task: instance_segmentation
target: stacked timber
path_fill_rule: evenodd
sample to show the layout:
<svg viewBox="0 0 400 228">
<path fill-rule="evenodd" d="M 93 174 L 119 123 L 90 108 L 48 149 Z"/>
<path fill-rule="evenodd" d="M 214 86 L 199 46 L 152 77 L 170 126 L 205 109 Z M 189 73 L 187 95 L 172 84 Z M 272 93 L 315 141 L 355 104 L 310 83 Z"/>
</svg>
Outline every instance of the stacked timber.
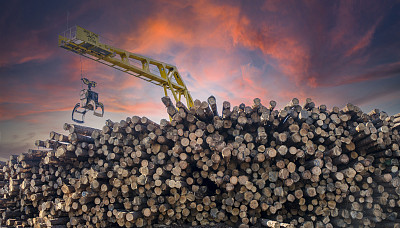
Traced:
<svg viewBox="0 0 400 228">
<path fill-rule="evenodd" d="M 171 226 L 282 227 L 400 227 L 400 204 L 399 145 L 400 114 L 390 116 L 376 109 L 368 113 L 362 112 L 359 107 L 349 104 L 341 109 L 334 107 L 329 111 L 325 105 L 316 106 L 310 98 L 302 106 L 296 97 L 280 110 L 276 110 L 276 101 L 270 101 L 265 107 L 257 97 L 251 107 L 244 104 L 233 107 L 226 100 L 219 114 L 214 96 L 203 102 L 196 100 L 193 107 L 187 108 L 181 101 L 174 105 L 168 97 L 161 98 L 171 120 L 161 120 L 159 124 L 145 117 L 134 116 L 118 122 L 107 120 L 103 128 L 98 129 L 72 124 L 64 124 L 65 135 L 51 131 L 49 140 L 35 142 L 38 148 L 18 156 L 13 156 L 4 164 L 0 164 L 1 226 L 17 227 L 149 227 L 158 225 Z"/>
</svg>

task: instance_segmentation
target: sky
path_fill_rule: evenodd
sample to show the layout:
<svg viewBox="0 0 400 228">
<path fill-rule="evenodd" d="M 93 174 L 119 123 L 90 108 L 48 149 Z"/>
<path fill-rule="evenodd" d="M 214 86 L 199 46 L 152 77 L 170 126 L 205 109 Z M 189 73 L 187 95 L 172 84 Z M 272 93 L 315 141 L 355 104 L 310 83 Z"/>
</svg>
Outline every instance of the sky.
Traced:
<svg viewBox="0 0 400 228">
<path fill-rule="evenodd" d="M 99 93 L 99 101 L 105 105 L 105 114 L 103 118 L 94 117 L 90 112 L 86 116 L 86 125 L 100 129 L 107 119 L 119 121 L 133 115 L 146 116 L 155 121 L 168 117 L 161 100 L 163 93 L 162 88 L 57 47 L 58 35 L 70 27 L 78 25 L 101 35 L 105 43 L 161 61 L 176 65 L 194 99 L 205 100 L 211 95 L 215 95 L 221 111 L 222 101 L 230 101 L 233 106 L 242 103 L 251 105 L 254 98 L 259 98 L 265 104 L 274 99 L 281 108 L 296 96 L 302 104 L 310 96 L 318 105 L 325 104 L 330 108 L 352 103 L 366 112 L 376 108 L 392 114 L 400 113 L 400 1 L 312 1 L 257 1 L 213 1 L 209 0 L 187 1 L 152 0 L 128 1 L 17 1 L 0 1 L 0 160 L 8 159 L 11 154 L 20 154 L 34 147 L 36 139 L 47 140 L 51 131 L 67 134 L 62 128 L 64 123 L 71 123 L 71 110 L 79 100 L 79 91 L 83 88 L 80 81 L 81 75 L 97 82 L 98 86 L 94 90 Z"/>
</svg>

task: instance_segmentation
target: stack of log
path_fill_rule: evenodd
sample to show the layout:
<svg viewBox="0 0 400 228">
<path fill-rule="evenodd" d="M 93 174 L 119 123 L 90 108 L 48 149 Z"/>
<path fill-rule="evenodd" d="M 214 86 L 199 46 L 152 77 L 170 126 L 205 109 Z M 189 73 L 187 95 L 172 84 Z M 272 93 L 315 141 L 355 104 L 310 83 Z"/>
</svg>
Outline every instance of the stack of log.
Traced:
<svg viewBox="0 0 400 228">
<path fill-rule="evenodd" d="M 272 101 L 265 107 L 257 97 L 251 106 L 241 105 L 233 107 L 226 100 L 223 104 L 222 113 L 218 113 L 215 97 L 211 96 L 206 102 L 195 100 L 194 107 L 188 108 L 181 102 L 175 104 L 167 97 L 162 98 L 171 120 L 162 120 L 158 124 L 145 117 L 133 116 L 119 122 L 107 120 L 102 130 L 73 124 L 63 124 L 68 134 L 50 133 L 50 139 L 36 142 L 38 148 L 18 156 L 12 156 L 6 164 L 0 164 L 1 225 L 15 227 L 148 227 L 160 224 L 168 226 L 177 225 L 251 227 L 400 227 L 400 209 L 399 143 L 400 115 L 390 116 L 376 109 L 364 114 L 359 107 L 349 104 L 341 109 L 334 107 L 329 111 L 325 105 L 318 106 L 309 98 L 302 107 L 296 97 L 280 110 L 276 110 L 276 102 Z"/>
</svg>

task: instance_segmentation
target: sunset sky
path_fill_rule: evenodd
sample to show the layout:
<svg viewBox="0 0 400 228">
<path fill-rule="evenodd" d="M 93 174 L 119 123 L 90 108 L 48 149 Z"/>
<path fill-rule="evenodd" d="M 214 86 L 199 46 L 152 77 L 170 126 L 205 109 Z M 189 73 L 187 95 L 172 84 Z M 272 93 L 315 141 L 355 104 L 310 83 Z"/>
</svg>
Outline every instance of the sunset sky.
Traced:
<svg viewBox="0 0 400 228">
<path fill-rule="evenodd" d="M 109 44 L 168 63 L 176 65 L 195 99 L 206 100 L 211 94 L 216 97 L 220 108 L 223 101 L 230 101 L 233 106 L 242 103 L 250 105 L 257 96 L 264 104 L 275 99 L 281 108 L 295 96 L 303 103 L 308 96 L 318 104 L 342 107 L 349 102 L 359 106 L 366 112 L 378 108 L 391 114 L 400 113 L 400 1 L 194 1 L 107 1 L 96 1 L 0 1 L 0 160 L 8 159 L 11 154 L 20 154 L 33 147 L 36 139 L 47 139 L 51 130 L 67 134 L 61 129 L 65 122 L 71 123 L 71 110 L 79 100 L 81 69 L 80 56 L 57 47 L 57 38 L 68 26 L 79 25 L 102 36 Z M 99 100 L 104 103 L 106 113 L 104 118 L 95 117 L 90 113 L 86 115 L 86 125 L 101 129 L 106 119 L 117 121 L 133 115 L 146 116 L 156 121 L 168 117 L 161 101 L 164 92 L 161 88 L 88 59 L 82 58 L 83 76 L 98 83 Z"/>
</svg>

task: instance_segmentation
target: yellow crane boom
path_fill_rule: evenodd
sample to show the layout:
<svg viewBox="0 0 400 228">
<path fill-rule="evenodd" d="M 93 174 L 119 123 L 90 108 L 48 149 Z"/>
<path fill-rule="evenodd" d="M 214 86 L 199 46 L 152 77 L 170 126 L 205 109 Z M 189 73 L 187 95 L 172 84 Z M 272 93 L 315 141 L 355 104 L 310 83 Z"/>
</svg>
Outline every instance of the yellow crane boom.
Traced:
<svg viewBox="0 0 400 228">
<path fill-rule="evenodd" d="M 193 100 L 176 66 L 159 61 L 121 49 L 100 42 L 99 35 L 94 33 L 79 26 L 74 26 L 63 33 L 58 39 L 58 45 L 63 48 L 114 68 L 164 88 L 164 92 L 167 97 L 167 90 L 171 91 L 176 102 L 181 100 L 182 95 L 186 99 L 187 107 L 193 107 Z"/>
</svg>

